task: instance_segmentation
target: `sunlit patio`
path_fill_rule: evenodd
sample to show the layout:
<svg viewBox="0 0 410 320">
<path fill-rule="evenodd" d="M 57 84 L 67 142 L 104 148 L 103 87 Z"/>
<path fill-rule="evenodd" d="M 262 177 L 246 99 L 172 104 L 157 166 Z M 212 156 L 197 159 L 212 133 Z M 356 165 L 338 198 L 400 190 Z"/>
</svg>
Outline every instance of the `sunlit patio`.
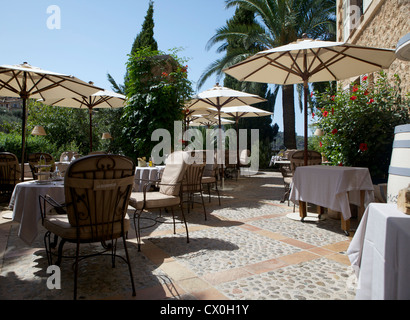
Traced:
<svg viewBox="0 0 410 320">
<path fill-rule="evenodd" d="M 131 226 L 128 236 L 128 245 L 136 289 L 136 297 L 132 297 L 127 264 L 118 258 L 115 268 L 111 268 L 110 257 L 93 257 L 81 261 L 78 282 L 78 298 L 87 300 L 100 299 L 121 299 L 238 300 L 242 299 L 263 300 L 291 299 L 296 300 L 349 300 L 355 297 L 356 278 L 346 253 L 354 232 L 347 237 L 341 228 L 340 221 L 325 214 L 319 222 L 313 219 L 302 222 L 293 216 L 294 209 L 298 216 L 298 208 L 281 201 L 284 191 L 283 177 L 279 171 L 258 172 L 255 176 L 225 180 L 225 190 L 221 192 L 221 207 L 213 194 L 210 203 L 206 194 L 205 201 L 208 218 L 205 222 L 201 204 L 195 204 L 193 210 L 186 214 L 190 240 L 187 244 L 184 224 L 178 224 L 174 235 L 172 224 L 160 224 L 144 230 L 141 252 L 137 250 L 135 232 Z M 48 289 L 47 281 L 51 274 L 47 273 L 47 261 L 43 240 L 45 230 L 39 225 L 40 232 L 30 247 L 17 236 L 18 223 L 1 218 L 0 231 L 1 272 L 0 277 L 0 299 L 51 300 L 73 299 L 73 259 L 63 258 L 61 266 L 61 289 Z M 66 254 L 74 253 L 74 248 L 66 245 Z M 357 220 L 352 218 L 351 230 L 357 228 Z M 308 213 L 316 212 L 316 207 L 308 207 Z M 118 249 L 121 253 L 123 246 L 119 241 Z M 91 252 L 95 247 L 89 246 L 85 250 Z M 2 207 L 2 216 L 8 208 Z M 164 219 L 169 219 L 167 214 L 163 212 Z"/>
</svg>

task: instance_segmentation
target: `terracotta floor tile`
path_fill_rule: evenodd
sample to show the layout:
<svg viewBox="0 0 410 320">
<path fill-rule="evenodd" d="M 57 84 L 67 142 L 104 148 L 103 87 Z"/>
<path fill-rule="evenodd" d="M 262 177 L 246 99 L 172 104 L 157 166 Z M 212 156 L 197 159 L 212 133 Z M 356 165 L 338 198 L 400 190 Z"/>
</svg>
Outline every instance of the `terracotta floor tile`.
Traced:
<svg viewBox="0 0 410 320">
<path fill-rule="evenodd" d="M 276 259 L 272 259 L 270 260 L 261 262 L 246 266 L 243 268 L 250 272 L 256 274 L 258 274 L 270 271 L 284 266 L 287 265 L 287 264 L 280 260 Z"/>
<path fill-rule="evenodd" d="M 193 292 L 192 294 L 196 299 L 201 300 L 229 300 L 226 296 L 221 293 L 221 292 L 214 288 L 210 288 L 208 289 L 196 292 Z"/>
<path fill-rule="evenodd" d="M 280 260 L 288 264 L 296 264 L 307 261 L 315 259 L 319 257 L 319 256 L 313 253 L 306 251 L 302 251 L 296 253 L 278 258 Z"/>
<path fill-rule="evenodd" d="M 231 269 L 219 272 L 208 274 L 202 277 L 206 280 L 206 281 L 213 285 L 216 285 L 225 282 L 233 281 L 240 278 L 247 277 L 252 275 L 253 274 L 243 268 L 234 268 L 236 269 Z"/>
<path fill-rule="evenodd" d="M 195 273 L 194 273 L 179 263 L 174 261 L 175 262 L 169 262 L 161 264 L 160 269 L 162 270 L 170 276 L 173 280 L 178 281 L 191 278 L 196 277 Z"/>
<path fill-rule="evenodd" d="M 349 260 L 348 256 L 335 253 L 337 254 L 334 254 L 326 256 L 327 259 L 333 260 L 346 265 L 350 266 L 351 264 L 350 260 Z"/>
<path fill-rule="evenodd" d="M 281 241 L 286 243 L 297 247 L 303 249 L 310 249 L 315 247 L 315 246 L 295 239 L 289 238 L 285 239 L 282 239 Z"/>
<path fill-rule="evenodd" d="M 332 244 L 325 246 L 323 246 L 323 248 L 334 251 L 335 252 L 342 252 L 347 250 L 350 244 L 350 240 L 345 240 L 347 241 L 344 241 Z"/>
<path fill-rule="evenodd" d="M 309 251 L 316 254 L 323 256 L 325 256 L 329 255 L 334 254 L 334 251 L 329 250 L 322 247 L 314 247 L 307 250 Z"/>
</svg>

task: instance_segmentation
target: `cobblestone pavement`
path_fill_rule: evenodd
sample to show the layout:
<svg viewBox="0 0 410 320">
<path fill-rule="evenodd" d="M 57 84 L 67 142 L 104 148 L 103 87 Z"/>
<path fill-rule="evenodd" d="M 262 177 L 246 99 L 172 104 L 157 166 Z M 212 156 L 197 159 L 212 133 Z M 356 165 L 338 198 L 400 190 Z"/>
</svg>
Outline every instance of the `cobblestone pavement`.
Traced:
<svg viewBox="0 0 410 320">
<path fill-rule="evenodd" d="M 172 224 L 159 224 L 149 227 L 144 220 L 143 245 L 138 253 L 133 227 L 129 232 L 127 240 L 137 292 L 137 297 L 131 297 L 131 288 L 127 266 L 118 259 L 115 268 L 111 268 L 110 257 L 96 257 L 85 259 L 80 265 L 78 292 L 80 299 L 120 299 L 243 300 L 352 300 L 355 294 L 355 277 L 346 253 L 353 231 L 348 238 L 341 229 L 339 221 L 326 216 L 320 221 L 302 222 L 290 217 L 294 209 L 293 204 L 279 203 L 283 192 L 283 180 L 278 172 L 261 172 L 254 176 L 224 181 L 226 190 L 221 193 L 221 207 L 213 194 L 210 201 L 204 196 L 207 214 L 205 221 L 201 204 L 196 203 L 189 213 L 186 212 L 190 240 L 188 244 L 184 225 L 178 222 L 175 235 Z M 72 261 L 64 258 L 61 267 L 61 290 L 51 290 L 47 288 L 47 264 L 43 242 L 44 230 L 41 226 L 37 239 L 29 246 L 17 237 L 18 224 L 10 220 L 0 219 L 0 247 L 1 259 L 0 282 L 0 299 L 59 300 L 72 299 L 73 287 L 73 276 Z M 96 250 L 97 245 L 87 245 L 83 250 L 90 252 Z M 162 220 L 172 222 L 167 213 L 162 212 Z M 67 255 L 75 251 L 72 246 L 65 245 Z M 119 244 L 118 254 L 123 253 L 122 244 Z M 308 208 L 313 213 L 316 208 Z"/>
</svg>

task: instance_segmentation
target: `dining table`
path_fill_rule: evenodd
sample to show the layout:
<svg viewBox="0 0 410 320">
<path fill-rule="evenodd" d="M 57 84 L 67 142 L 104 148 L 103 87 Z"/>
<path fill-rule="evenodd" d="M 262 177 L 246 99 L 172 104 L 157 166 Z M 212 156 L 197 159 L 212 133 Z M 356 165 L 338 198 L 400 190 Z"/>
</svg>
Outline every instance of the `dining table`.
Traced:
<svg viewBox="0 0 410 320">
<path fill-rule="evenodd" d="M 323 214 L 325 208 L 341 213 L 341 227 L 345 234 L 349 236 L 351 212 L 350 204 L 358 205 L 358 218 L 360 219 L 366 207 L 369 203 L 374 201 L 374 190 L 373 185 L 368 168 L 340 166 L 318 165 L 312 165 L 310 166 L 301 166 L 296 168 L 291 185 L 290 199 L 294 202 L 299 202 L 299 214 L 303 222 L 307 214 L 307 203 L 315 204 L 317 206 L 319 217 Z"/>
<path fill-rule="evenodd" d="M 356 300 L 410 300 L 410 274 L 408 267 L 410 264 L 410 251 L 409 247 L 410 239 L 410 216 L 398 210 L 397 204 L 389 203 L 371 203 L 367 208 L 347 250 L 347 254 L 357 277 Z"/>
<path fill-rule="evenodd" d="M 145 187 L 147 191 L 157 182 L 160 180 L 164 169 L 165 169 L 165 165 L 161 166 L 162 165 L 160 165 L 156 166 L 136 167 L 135 172 L 133 190 L 135 192 L 143 192 Z"/>
<path fill-rule="evenodd" d="M 47 181 L 32 180 L 29 181 L 18 183 L 15 187 L 10 200 L 9 207 L 13 209 L 12 216 L 12 220 L 18 222 L 19 222 L 18 233 L 19 238 L 20 238 L 28 244 L 32 244 L 32 243 L 38 234 L 39 227 L 38 225 L 41 220 L 41 213 L 39 200 L 39 196 L 48 194 L 55 200 L 62 203 L 65 199 L 64 192 L 64 180 L 55 181 L 51 180 Z"/>
</svg>

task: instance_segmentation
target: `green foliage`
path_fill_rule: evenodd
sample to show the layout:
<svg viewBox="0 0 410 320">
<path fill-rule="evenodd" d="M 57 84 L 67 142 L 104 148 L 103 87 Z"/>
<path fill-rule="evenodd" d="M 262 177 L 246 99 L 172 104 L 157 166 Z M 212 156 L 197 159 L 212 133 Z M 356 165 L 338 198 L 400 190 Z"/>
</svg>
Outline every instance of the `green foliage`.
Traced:
<svg viewBox="0 0 410 320">
<path fill-rule="evenodd" d="M 52 154 L 55 158 L 59 159 L 61 153 L 59 153 L 55 145 L 51 143 L 43 137 L 39 136 L 26 136 L 26 149 L 25 153 L 27 158 L 28 154 L 39 152 L 46 152 Z M 7 133 L 0 132 L 0 152 L 10 152 L 15 154 L 21 162 L 21 146 L 22 141 L 21 134 L 16 132 Z"/>
<path fill-rule="evenodd" d="M 174 128 L 174 121 L 182 119 L 183 115 L 182 111 L 184 103 L 192 94 L 192 88 L 191 83 L 187 78 L 187 66 L 183 66 L 183 61 L 177 57 L 175 52 L 170 55 L 166 55 L 162 52 L 146 47 L 138 50 L 130 56 L 127 64 L 128 80 L 126 84 L 128 101 L 127 105 L 124 109 L 124 113 L 122 118 L 123 136 L 127 141 L 127 150 L 124 150 L 128 155 L 134 158 L 146 156 L 147 157 L 151 154 L 151 150 L 158 142 L 151 142 L 151 136 L 152 132 L 160 128 L 165 129 L 172 133 Z"/>
<path fill-rule="evenodd" d="M 321 94 L 315 94 L 315 105 L 314 116 L 318 127 L 324 131 L 325 135 L 318 140 L 315 149 L 323 153 L 333 165 L 368 167 L 373 180 L 383 180 L 387 179 L 394 137 L 394 129 L 397 125 L 409 123 L 410 100 L 402 96 L 399 88 L 400 81 L 397 75 L 394 83 L 390 84 L 385 73 L 381 72 L 373 88 L 365 81 L 363 85 L 352 84 L 352 89 L 347 91 L 339 89 L 336 93 L 329 90 Z"/>
<path fill-rule="evenodd" d="M 131 53 L 132 53 L 141 48 L 148 47 L 152 50 L 158 50 L 158 46 L 156 41 L 154 38 L 154 24 L 153 15 L 154 11 L 153 6 L 153 1 L 150 1 L 148 9 L 140 32 L 135 39 L 133 44 Z"/>
</svg>

